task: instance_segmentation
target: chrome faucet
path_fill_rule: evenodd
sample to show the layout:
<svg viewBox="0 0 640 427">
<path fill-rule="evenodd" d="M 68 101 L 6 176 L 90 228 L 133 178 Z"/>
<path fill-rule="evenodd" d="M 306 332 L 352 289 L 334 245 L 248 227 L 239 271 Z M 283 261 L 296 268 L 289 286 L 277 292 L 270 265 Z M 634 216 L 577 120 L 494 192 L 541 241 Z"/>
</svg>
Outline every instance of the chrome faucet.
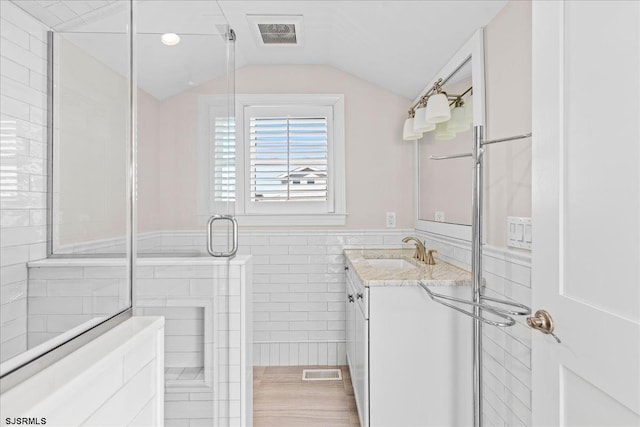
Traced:
<svg viewBox="0 0 640 427">
<path fill-rule="evenodd" d="M 414 237 L 408 236 L 403 239 L 402 242 L 407 243 L 413 241 L 416 247 L 416 251 L 413 257 L 429 265 L 435 265 L 436 263 L 432 253 L 438 252 L 435 250 L 426 250 L 424 244 L 418 239 Z"/>
</svg>

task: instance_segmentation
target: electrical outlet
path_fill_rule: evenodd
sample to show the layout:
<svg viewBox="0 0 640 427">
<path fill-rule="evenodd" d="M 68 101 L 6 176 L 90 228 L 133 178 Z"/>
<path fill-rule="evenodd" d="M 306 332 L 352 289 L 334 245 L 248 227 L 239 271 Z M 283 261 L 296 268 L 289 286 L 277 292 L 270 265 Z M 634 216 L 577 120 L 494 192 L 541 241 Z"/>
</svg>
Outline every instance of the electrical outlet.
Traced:
<svg viewBox="0 0 640 427">
<path fill-rule="evenodd" d="M 445 215 L 444 211 L 435 211 L 434 216 L 434 220 L 437 222 L 444 222 L 445 220 Z"/>
<path fill-rule="evenodd" d="M 395 228 L 396 226 L 396 213 L 394 212 L 387 212 L 386 215 L 386 227 L 389 228 Z"/>
</svg>

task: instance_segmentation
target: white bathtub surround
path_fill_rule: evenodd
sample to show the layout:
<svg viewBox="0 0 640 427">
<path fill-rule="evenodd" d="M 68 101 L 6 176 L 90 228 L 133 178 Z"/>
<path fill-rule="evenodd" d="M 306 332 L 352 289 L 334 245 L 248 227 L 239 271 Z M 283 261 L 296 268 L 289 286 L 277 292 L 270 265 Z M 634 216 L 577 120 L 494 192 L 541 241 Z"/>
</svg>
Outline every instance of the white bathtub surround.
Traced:
<svg viewBox="0 0 640 427">
<path fill-rule="evenodd" d="M 0 408 L 2 420 L 23 417 L 46 418 L 46 425 L 57 426 L 96 426 L 117 425 L 141 426 L 162 425 L 163 415 L 163 365 L 164 319 L 156 317 L 132 317 L 49 367 L 4 393 L 0 397 Z"/>
<path fill-rule="evenodd" d="M 2 96 L 0 100 L 0 123 L 3 153 L 2 162 L 3 180 L 9 183 L 0 196 L 0 312 L 0 363 L 27 349 L 27 262 L 46 257 L 46 214 L 46 116 L 47 28 L 9 1 L 0 1 L 0 41 L 2 48 L 0 59 L 0 84 L 2 88 Z"/>
<path fill-rule="evenodd" d="M 531 331 L 526 325 L 525 316 L 515 316 L 516 325 L 508 328 L 500 328 L 483 325 L 484 421 L 495 426 L 509 426 L 514 425 L 531 426 Z M 514 301 L 531 306 L 531 258 L 529 252 L 483 246 L 483 273 L 486 295 Z M 419 232 L 418 236 L 425 241 L 425 247 L 438 250 L 437 258 L 456 264 L 464 268 L 470 268 L 471 252 L 469 243 L 459 240 L 441 236 Z"/>
</svg>

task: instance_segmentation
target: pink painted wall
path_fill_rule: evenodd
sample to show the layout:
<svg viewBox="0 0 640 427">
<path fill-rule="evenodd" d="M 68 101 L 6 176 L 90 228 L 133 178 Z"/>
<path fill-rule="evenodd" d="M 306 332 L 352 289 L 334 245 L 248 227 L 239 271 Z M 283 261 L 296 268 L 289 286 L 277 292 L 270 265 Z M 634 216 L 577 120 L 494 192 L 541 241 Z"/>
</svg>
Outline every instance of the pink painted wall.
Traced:
<svg viewBox="0 0 640 427">
<path fill-rule="evenodd" d="M 493 139 L 531 132 L 531 52 L 531 1 L 510 1 L 486 27 L 485 37 L 486 121 L 486 138 Z M 499 247 L 506 247 L 506 224 L 507 216 L 531 217 L 531 139 L 489 146 L 485 158 L 485 202 L 486 236 L 488 244 Z"/>
<path fill-rule="evenodd" d="M 392 93 L 357 77 L 328 66 L 316 65 L 281 65 L 277 66 L 249 66 L 236 71 L 236 94 L 282 93 L 287 94 L 340 93 L 345 95 L 346 160 L 347 228 L 385 228 L 385 212 L 392 211 L 397 212 L 397 227 L 413 228 L 414 220 L 413 195 L 413 144 L 401 141 L 402 126 L 410 100 Z M 211 81 L 161 102 L 156 112 L 154 103 L 140 103 L 139 190 L 153 193 L 154 197 L 140 196 L 138 209 L 141 224 L 140 230 L 161 229 L 191 229 L 200 227 L 196 214 L 198 209 L 197 95 L 224 94 L 227 88 L 226 78 Z M 156 119 L 157 138 L 146 134 L 154 134 L 152 123 Z"/>
<path fill-rule="evenodd" d="M 138 211 L 138 232 L 146 232 L 159 229 L 160 219 L 158 213 L 160 208 L 158 195 L 161 188 L 158 178 L 159 157 L 161 153 L 160 147 L 158 123 L 161 102 L 143 90 L 138 90 L 138 96 L 138 161 L 137 174 L 138 182 L 137 189 Z"/>
</svg>

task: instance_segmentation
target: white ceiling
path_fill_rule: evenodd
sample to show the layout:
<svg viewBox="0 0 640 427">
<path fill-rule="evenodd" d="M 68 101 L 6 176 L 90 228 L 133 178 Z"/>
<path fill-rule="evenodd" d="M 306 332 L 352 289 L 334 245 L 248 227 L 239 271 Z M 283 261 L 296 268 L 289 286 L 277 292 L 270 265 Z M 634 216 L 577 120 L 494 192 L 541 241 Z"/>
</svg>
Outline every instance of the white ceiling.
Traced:
<svg viewBox="0 0 640 427">
<path fill-rule="evenodd" d="M 260 1 L 223 1 L 218 2 L 237 34 L 236 59 L 237 66 L 260 64 L 326 64 L 350 73 L 413 100 L 428 82 L 475 31 L 489 22 L 507 2 L 503 0 L 487 1 L 480 0 L 464 1 Z M 305 44 L 301 47 L 261 47 L 256 44 L 246 17 L 247 14 L 263 14 L 304 15 Z"/>
<path fill-rule="evenodd" d="M 236 69 L 248 65 L 313 64 L 330 65 L 411 99 L 418 95 L 427 83 L 476 29 L 487 24 L 505 4 L 507 0 L 409 1 L 321 1 L 253 1 L 231 0 L 215 2 L 211 0 L 138 0 L 137 5 L 137 31 L 144 34 L 138 38 L 137 57 L 139 85 L 158 99 L 166 98 L 225 73 L 225 48 L 222 36 L 224 15 L 236 33 Z M 22 8 L 55 30 L 75 33 L 68 36 L 76 43 L 118 72 L 125 74 L 128 65 L 126 59 L 126 40 L 122 36 L 104 34 L 115 31 L 122 34 L 126 30 L 127 14 L 122 0 L 101 1 L 95 0 L 13 0 Z M 247 14 L 286 15 L 303 15 L 304 46 L 258 46 L 247 18 Z M 166 47 L 158 41 L 163 32 L 174 32 L 182 35 L 182 42 L 174 47 Z"/>
</svg>

